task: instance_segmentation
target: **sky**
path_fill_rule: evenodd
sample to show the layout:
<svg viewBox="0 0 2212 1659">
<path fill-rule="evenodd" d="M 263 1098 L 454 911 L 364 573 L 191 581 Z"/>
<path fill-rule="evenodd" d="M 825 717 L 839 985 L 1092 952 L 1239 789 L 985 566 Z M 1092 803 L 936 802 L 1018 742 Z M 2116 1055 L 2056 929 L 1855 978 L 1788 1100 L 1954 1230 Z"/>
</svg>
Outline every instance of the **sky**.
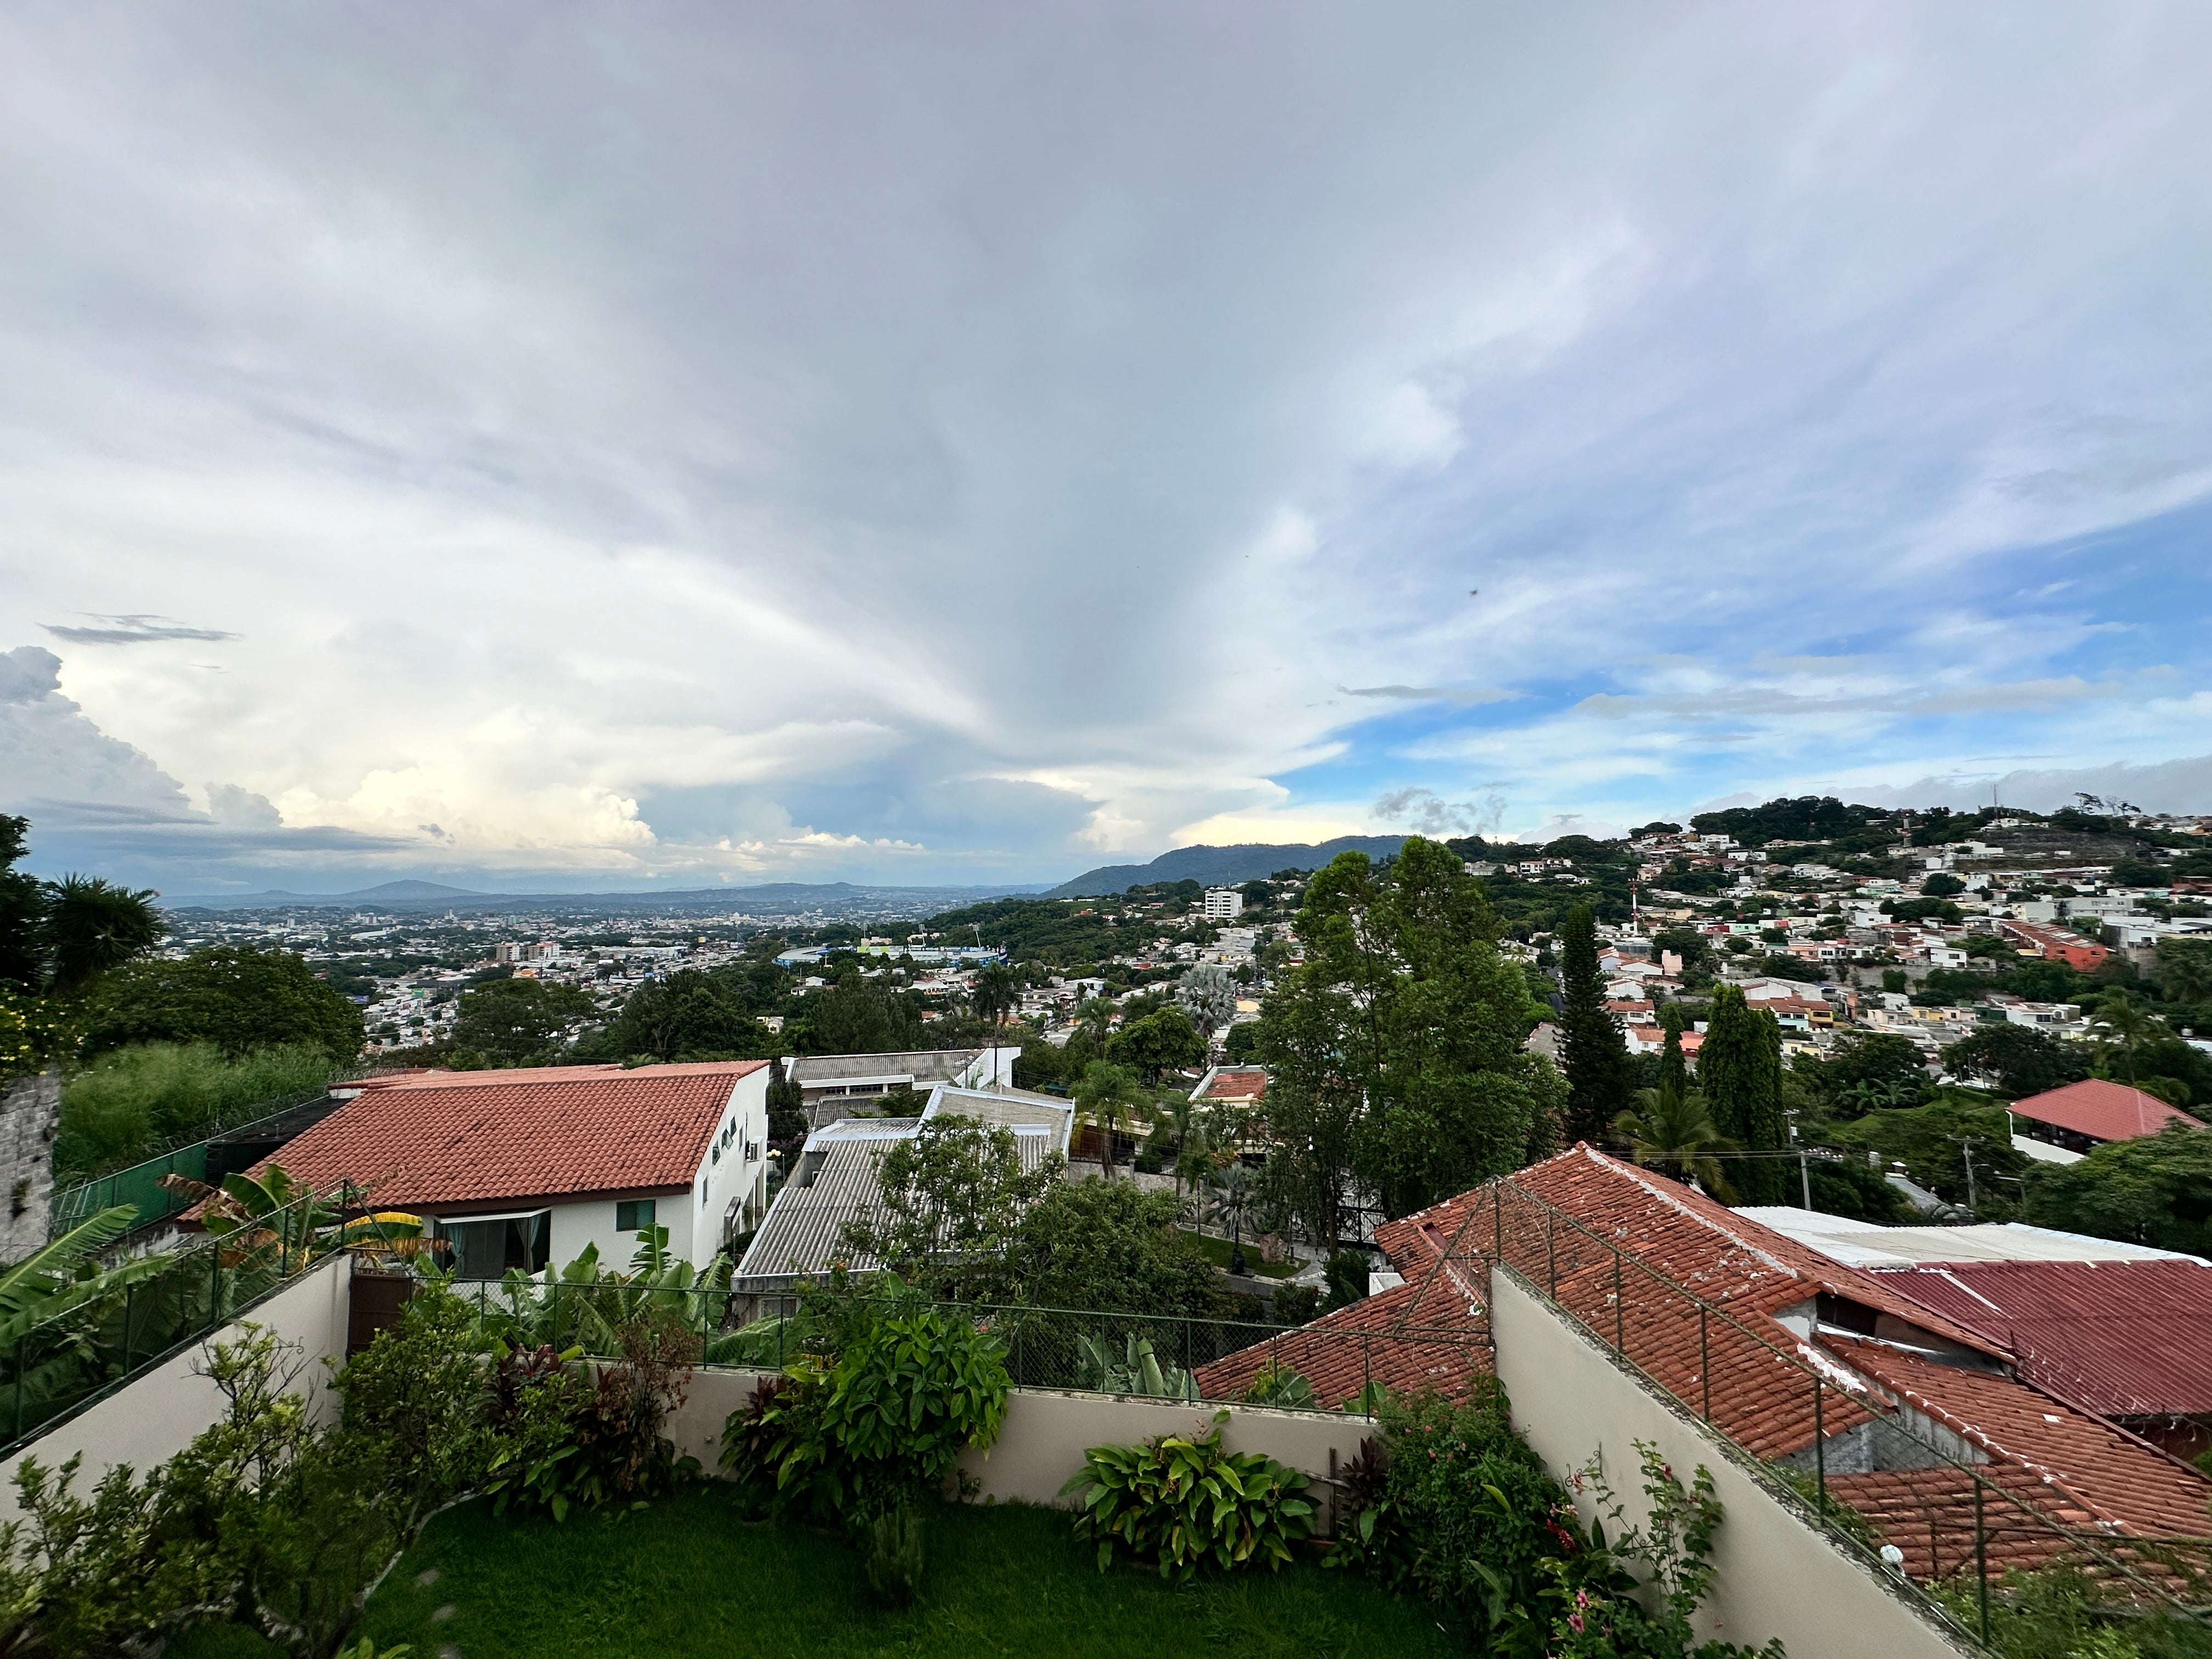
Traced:
<svg viewBox="0 0 2212 1659">
<path fill-rule="evenodd" d="M 424 878 L 495 890 L 1048 881 L 1193 842 L 1308 842 L 1344 833 L 1594 834 L 1782 793 L 1834 793 L 1875 804 L 2062 804 L 2076 789 L 2212 812 L 2212 15 L 2205 6 L 1052 4 L 1028 7 L 249 3 L 130 9 L 30 1 L 0 10 L 0 808 L 33 819 L 33 861 L 196 895 Z"/>
</svg>

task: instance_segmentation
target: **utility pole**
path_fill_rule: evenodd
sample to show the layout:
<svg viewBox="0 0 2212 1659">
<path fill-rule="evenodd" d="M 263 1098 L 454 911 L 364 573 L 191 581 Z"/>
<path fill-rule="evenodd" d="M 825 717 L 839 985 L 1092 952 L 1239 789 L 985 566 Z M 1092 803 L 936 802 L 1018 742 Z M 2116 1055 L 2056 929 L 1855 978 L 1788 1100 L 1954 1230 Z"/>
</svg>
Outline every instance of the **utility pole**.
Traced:
<svg viewBox="0 0 2212 1659">
<path fill-rule="evenodd" d="M 1801 1188 L 1803 1207 L 1809 1212 L 1814 1209 L 1809 1188 L 1809 1170 L 1807 1150 L 1800 1139 L 1797 1128 L 1798 1112 L 1793 1109 L 1785 1114 L 1788 1121 L 1788 1131 L 1791 1143 L 1796 1146 L 1801 1175 Z"/>
<path fill-rule="evenodd" d="M 1968 1193 L 1968 1209 L 1978 1210 L 1978 1192 L 1974 1168 L 1972 1160 L 1972 1147 L 1977 1142 L 1972 1136 L 1957 1135 L 1949 1137 L 1962 1146 Z"/>
</svg>

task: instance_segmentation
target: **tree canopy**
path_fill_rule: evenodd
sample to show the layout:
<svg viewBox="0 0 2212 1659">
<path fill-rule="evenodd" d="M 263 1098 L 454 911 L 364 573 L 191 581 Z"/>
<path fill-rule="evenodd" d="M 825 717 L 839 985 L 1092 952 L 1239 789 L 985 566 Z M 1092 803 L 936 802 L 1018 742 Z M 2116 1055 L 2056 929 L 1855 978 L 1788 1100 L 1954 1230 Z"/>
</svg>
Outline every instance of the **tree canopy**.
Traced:
<svg viewBox="0 0 2212 1659">
<path fill-rule="evenodd" d="M 2023 1218 L 2033 1224 L 2203 1256 L 2212 1255 L 2212 1132 L 2171 1124 L 2156 1134 L 2100 1146 L 2077 1164 L 2039 1168 L 2027 1189 Z"/>
<path fill-rule="evenodd" d="M 134 961 L 104 976 L 87 995 L 82 1050 L 88 1057 L 136 1042 L 211 1042 L 228 1055 L 290 1043 L 311 1043 L 343 1063 L 356 1059 L 363 1042 L 363 1020 L 357 1006 L 327 987 L 297 953 L 246 946 L 216 945 L 196 951 L 180 959 Z"/>
<path fill-rule="evenodd" d="M 1342 1236 L 1346 1184 L 1355 1177 L 1377 1192 L 1389 1214 L 1401 1215 L 1521 1165 L 1553 1142 L 1565 1091 L 1557 1070 L 1521 1046 L 1539 1012 L 1520 968 L 1497 951 L 1498 918 L 1455 853 L 1417 836 L 1382 870 L 1363 854 L 1346 852 L 1313 878 L 1294 927 L 1308 956 L 1266 1003 L 1260 1045 L 1272 1069 L 1267 1114 L 1279 1143 L 1279 1178 L 1312 1236 L 1329 1243 Z"/>
<path fill-rule="evenodd" d="M 1748 1152 L 1779 1151 L 1784 1146 L 1779 1027 L 1771 1014 L 1749 1007 L 1741 988 L 1725 984 L 1716 990 L 1709 1026 L 1698 1055 L 1698 1079 L 1716 1127 L 1739 1149 Z M 1784 1173 L 1779 1159 L 1744 1158 L 1735 1162 L 1730 1179 L 1747 1204 L 1784 1202 Z"/>
<path fill-rule="evenodd" d="M 1569 911 L 1562 936 L 1563 1009 L 1559 1017 L 1561 1057 L 1569 1090 L 1562 1138 L 1601 1146 L 1613 1140 L 1615 1122 L 1629 1108 L 1626 1045 L 1619 1019 L 1607 1005 L 1605 984 L 1598 967 L 1594 916 L 1587 905 L 1577 905 Z"/>
<path fill-rule="evenodd" d="M 510 978 L 489 981 L 462 994 L 453 1035 L 455 1064 L 465 1069 L 473 1066 L 509 1067 L 550 1064 L 559 1057 L 568 1022 L 594 1012 L 592 999 L 579 989 L 536 979 Z"/>
<path fill-rule="evenodd" d="M 688 1060 L 769 1058 L 776 1046 L 769 1030 L 750 1014 L 744 984 L 721 974 L 686 969 L 648 980 L 631 993 L 618 1015 L 594 1046 L 611 1058 L 628 1060 L 644 1057 L 664 1062 Z"/>
</svg>

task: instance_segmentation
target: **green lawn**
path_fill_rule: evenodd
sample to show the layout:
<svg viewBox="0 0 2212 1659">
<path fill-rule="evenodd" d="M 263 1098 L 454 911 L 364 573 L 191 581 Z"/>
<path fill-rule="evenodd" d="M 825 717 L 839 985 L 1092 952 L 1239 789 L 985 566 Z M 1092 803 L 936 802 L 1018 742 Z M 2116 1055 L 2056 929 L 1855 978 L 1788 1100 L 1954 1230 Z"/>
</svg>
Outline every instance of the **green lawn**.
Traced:
<svg viewBox="0 0 2212 1659">
<path fill-rule="evenodd" d="M 553 1522 L 495 1518 L 478 1502 L 441 1516 L 370 1601 L 362 1629 L 378 1644 L 411 1643 L 415 1659 L 457 1650 L 462 1659 L 512 1656 L 730 1656 L 732 1659 L 842 1659 L 842 1656 L 899 1655 L 907 1659 L 1333 1659 L 1370 1653 L 1418 1659 L 1462 1653 L 1425 1607 L 1306 1561 L 1277 1573 L 1243 1573 L 1177 1589 L 1131 1569 L 1101 1575 L 1060 1512 L 1022 1505 L 949 1508 L 933 1518 L 924 1599 L 910 1610 L 889 1610 L 871 1599 L 856 1550 L 830 1532 L 738 1520 L 728 1489 L 707 1481 L 641 1512 Z M 192 1644 L 207 1659 L 230 1650 Z"/>
<path fill-rule="evenodd" d="M 1244 1249 L 1247 1270 L 1250 1274 L 1279 1279 L 1288 1279 L 1300 1270 L 1300 1265 L 1294 1262 L 1269 1263 L 1263 1260 L 1256 1245 L 1248 1242 Z M 1200 1251 L 1216 1266 L 1226 1269 L 1230 1263 L 1232 1245 L 1231 1240 L 1194 1232 L 1187 1228 L 1180 1230 L 1197 1243 Z"/>
</svg>

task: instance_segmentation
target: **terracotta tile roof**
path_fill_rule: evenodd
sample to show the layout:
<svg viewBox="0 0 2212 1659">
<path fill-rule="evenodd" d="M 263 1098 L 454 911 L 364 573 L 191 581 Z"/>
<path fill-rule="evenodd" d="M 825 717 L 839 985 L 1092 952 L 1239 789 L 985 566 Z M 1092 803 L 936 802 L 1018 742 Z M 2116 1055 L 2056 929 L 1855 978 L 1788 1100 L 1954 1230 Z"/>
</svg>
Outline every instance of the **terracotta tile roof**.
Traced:
<svg viewBox="0 0 2212 1659">
<path fill-rule="evenodd" d="M 1371 1380 L 1403 1396 L 1433 1392 L 1455 1401 L 1465 1401 L 1472 1378 L 1492 1373 L 1486 1312 L 1470 1316 L 1466 1302 L 1446 1291 L 1440 1279 L 1431 1284 L 1408 1281 L 1340 1309 L 1273 1340 L 1232 1353 L 1194 1371 L 1204 1399 L 1233 1399 L 1243 1392 L 1271 1358 L 1309 1379 L 1322 1407 L 1334 1409 L 1357 1396 Z"/>
<path fill-rule="evenodd" d="M 434 1210 L 602 1194 L 664 1191 L 688 1187 L 728 1105 L 737 1082 L 768 1063 L 753 1060 L 626 1068 L 613 1065 L 437 1073 L 382 1079 L 254 1168 L 257 1174 L 271 1162 L 319 1187 L 348 1178 L 371 1187 L 380 1205 Z"/>
<path fill-rule="evenodd" d="M 2145 1091 L 2106 1080 L 2090 1079 L 2015 1102 L 2008 1109 L 2014 1114 L 2101 1140 L 2122 1140 L 2154 1133 L 2172 1121 L 2191 1129 L 2205 1127 L 2200 1121 Z"/>
<path fill-rule="evenodd" d="M 1206 1090 L 1206 1097 L 1220 1099 L 1260 1098 L 1264 1097 L 1267 1081 L 1267 1073 L 1263 1068 L 1236 1069 L 1223 1068 L 1217 1073 Z"/>
<path fill-rule="evenodd" d="M 1981 1261 L 1879 1270 L 1877 1276 L 1911 1298 L 2010 1348 L 2026 1380 L 2082 1409 L 2116 1418 L 2212 1415 L 2212 1267 L 2186 1259 L 2085 1261 Z"/>
</svg>

